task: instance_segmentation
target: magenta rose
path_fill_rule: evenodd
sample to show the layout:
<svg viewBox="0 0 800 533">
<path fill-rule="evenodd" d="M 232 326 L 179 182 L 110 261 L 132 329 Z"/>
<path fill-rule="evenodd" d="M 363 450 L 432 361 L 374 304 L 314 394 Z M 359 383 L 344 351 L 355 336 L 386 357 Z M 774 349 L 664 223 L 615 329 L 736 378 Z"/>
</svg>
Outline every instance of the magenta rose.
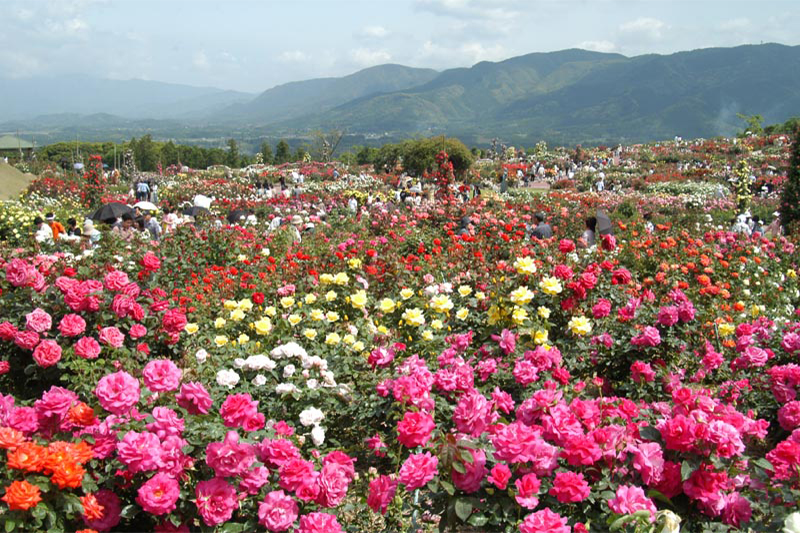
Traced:
<svg viewBox="0 0 800 533">
<path fill-rule="evenodd" d="M 410 455 L 403 464 L 399 472 L 398 481 L 406 486 L 407 491 L 412 491 L 423 486 L 431 480 L 438 472 L 438 458 L 428 452 Z"/>
<path fill-rule="evenodd" d="M 5 265 L 6 276 L 6 280 L 15 287 L 21 287 L 30 284 L 34 279 L 36 272 L 34 267 L 23 260 L 17 258 L 12 260 Z"/>
<path fill-rule="evenodd" d="M 425 445 L 430 438 L 435 425 L 433 418 L 430 414 L 423 412 L 415 412 L 409 411 L 404 414 L 403 419 L 397 423 L 398 441 L 402 444 L 410 448 Z"/>
<path fill-rule="evenodd" d="M 679 319 L 678 308 L 675 306 L 665 306 L 660 308 L 658 314 L 657 321 L 660 325 L 669 327 L 677 323 Z"/>
<path fill-rule="evenodd" d="M 214 526 L 226 522 L 232 517 L 233 512 L 238 506 L 238 499 L 236 489 L 222 478 L 216 477 L 210 480 L 205 480 L 198 483 L 196 489 L 196 504 L 200 515 L 207 526 Z"/>
<path fill-rule="evenodd" d="M 66 337 L 75 337 L 84 333 L 86 326 L 85 320 L 80 316 L 76 314 L 66 314 L 61 320 L 58 327 L 61 334 Z"/>
<path fill-rule="evenodd" d="M 66 417 L 69 410 L 78 399 L 78 395 L 67 389 L 61 387 L 51 386 L 49 390 L 43 393 L 41 399 L 35 401 L 34 406 L 39 417 L 43 419 L 54 418 L 60 421 Z"/>
<path fill-rule="evenodd" d="M 264 439 L 259 446 L 259 459 L 267 466 L 272 469 L 278 469 L 284 464 L 291 460 L 301 458 L 300 452 L 292 442 L 286 439 Z"/>
<path fill-rule="evenodd" d="M 126 273 L 116 270 L 115 270 L 108 273 L 104 278 L 104 284 L 106 289 L 113 291 L 122 291 L 129 282 L 129 279 Z"/>
<path fill-rule="evenodd" d="M 152 360 L 145 366 L 142 375 L 146 386 L 153 392 L 169 392 L 177 389 L 180 383 L 182 372 L 171 360 L 166 359 Z"/>
<path fill-rule="evenodd" d="M 99 380 L 95 390 L 95 393 L 102 407 L 111 413 L 119 415 L 127 414 L 131 409 L 139 401 L 140 393 L 140 388 L 139 381 L 128 373 L 123 371 L 119 371 L 105 376 Z"/>
<path fill-rule="evenodd" d="M 161 468 L 163 450 L 158 436 L 149 432 L 144 432 L 128 431 L 124 436 L 117 444 L 117 455 L 120 462 L 126 466 L 131 473 L 147 472 Z"/>
<path fill-rule="evenodd" d="M 142 507 L 144 511 L 157 516 L 167 514 L 175 510 L 177 501 L 180 495 L 180 488 L 177 481 L 167 474 L 159 472 L 142 485 L 139 489 L 136 501 Z"/>
<path fill-rule="evenodd" d="M 332 508 L 338 506 L 345 498 L 348 488 L 350 480 L 349 474 L 345 467 L 335 462 L 331 462 L 323 466 L 317 481 L 319 492 L 316 498 L 316 502 L 319 506 Z"/>
<path fill-rule="evenodd" d="M 612 305 L 610 301 L 606 299 L 600 299 L 592 308 L 593 317 L 596 319 L 607 317 L 610 313 Z"/>
<path fill-rule="evenodd" d="M 540 489 L 541 483 L 537 476 L 533 473 L 528 473 L 515 481 L 515 486 L 517 493 L 514 498 L 520 506 L 529 509 L 535 508 L 539 504 L 538 494 Z"/>
<path fill-rule="evenodd" d="M 84 359 L 94 359 L 98 357 L 101 351 L 101 348 L 98 342 L 92 337 L 82 337 L 75 343 L 74 348 L 75 354 Z"/>
<path fill-rule="evenodd" d="M 500 490 L 506 490 L 507 484 L 511 477 L 511 472 L 508 466 L 503 463 L 498 463 L 493 467 L 487 480 Z"/>
<path fill-rule="evenodd" d="M 472 493 L 479 490 L 483 479 L 489 471 L 485 468 L 486 458 L 485 451 L 478 449 L 472 450 L 463 450 L 461 454 L 470 454 L 472 457 L 472 461 L 462 461 L 461 464 L 464 469 L 464 474 L 455 469 L 452 470 L 452 479 L 455 487 L 467 493 Z"/>
<path fill-rule="evenodd" d="M 239 443 L 239 435 L 234 431 L 229 431 L 222 442 L 213 442 L 208 444 L 206 448 L 206 462 L 208 466 L 212 468 L 218 477 L 232 477 L 244 474 L 250 467 L 255 460 L 255 455 L 252 445 Z"/>
<path fill-rule="evenodd" d="M 198 382 L 189 382 L 182 385 L 179 393 L 176 397 L 178 405 L 184 409 L 190 414 L 196 415 L 201 414 L 207 414 L 213 402 L 210 395 L 202 384 Z"/>
<path fill-rule="evenodd" d="M 300 518 L 299 526 L 296 530 L 296 533 L 342 533 L 342 529 L 335 516 L 330 514 L 318 512 L 314 512 L 309 514 L 305 515 Z"/>
<path fill-rule="evenodd" d="M 792 431 L 800 425 L 800 401 L 790 401 L 781 407 L 778 411 L 778 420 L 782 428 L 787 431 Z"/>
<path fill-rule="evenodd" d="M 5 322 L 0 323 L 0 339 L 7 341 L 13 341 L 18 332 L 17 328 L 14 325 L 7 321 L 3 321 Z"/>
<path fill-rule="evenodd" d="M 43 333 L 49 330 L 52 325 L 52 317 L 45 311 L 39 308 L 37 308 L 26 316 L 26 329 L 38 333 Z"/>
<path fill-rule="evenodd" d="M 147 328 L 141 324 L 134 324 L 129 331 L 129 336 L 133 339 L 138 339 L 145 336 L 147 333 Z"/>
<path fill-rule="evenodd" d="M 225 426 L 233 428 L 244 427 L 250 419 L 254 418 L 258 414 L 257 409 L 258 405 L 258 401 L 253 401 L 251 396 L 247 392 L 242 394 L 235 394 L 229 395 L 223 403 L 220 409 L 220 415 L 222 416 Z"/>
<path fill-rule="evenodd" d="M 368 506 L 375 512 L 379 512 L 385 516 L 389 504 L 395 496 L 397 485 L 397 481 L 385 475 L 381 475 L 371 481 L 369 485 L 369 493 L 367 501 Z"/>
<path fill-rule="evenodd" d="M 567 518 L 560 515 L 547 508 L 530 514 L 526 516 L 523 522 L 519 524 L 520 533 L 571 533 L 572 529 L 567 523 Z"/>
<path fill-rule="evenodd" d="M 153 272 L 159 270 L 161 266 L 161 260 L 151 252 L 147 252 L 142 258 L 141 263 L 146 271 Z"/>
<path fill-rule="evenodd" d="M 118 348 L 122 347 L 125 338 L 124 335 L 117 327 L 112 326 L 102 328 L 99 335 L 99 339 L 101 343 L 108 345 L 114 348 Z"/>
<path fill-rule="evenodd" d="M 94 493 L 96 500 L 103 508 L 103 516 L 96 519 L 87 519 L 84 514 L 83 521 L 87 527 L 100 531 L 110 531 L 120 523 L 122 506 L 119 498 L 113 491 L 106 489 L 101 489 Z"/>
<path fill-rule="evenodd" d="M 54 365 L 61 359 L 62 353 L 62 348 L 54 340 L 42 340 L 36 347 L 33 352 L 33 357 L 39 366 L 46 368 Z"/>
<path fill-rule="evenodd" d="M 275 532 L 281 532 L 289 530 L 292 526 L 297 518 L 299 513 L 299 508 L 297 502 L 283 491 L 280 490 L 267 493 L 263 500 L 259 505 L 258 511 L 259 523 L 265 527 L 268 531 Z"/>
<path fill-rule="evenodd" d="M 314 465 L 310 462 L 297 457 L 286 462 L 279 468 L 279 486 L 284 489 L 295 492 L 300 488 L 308 483 L 313 476 L 314 472 Z"/>
</svg>

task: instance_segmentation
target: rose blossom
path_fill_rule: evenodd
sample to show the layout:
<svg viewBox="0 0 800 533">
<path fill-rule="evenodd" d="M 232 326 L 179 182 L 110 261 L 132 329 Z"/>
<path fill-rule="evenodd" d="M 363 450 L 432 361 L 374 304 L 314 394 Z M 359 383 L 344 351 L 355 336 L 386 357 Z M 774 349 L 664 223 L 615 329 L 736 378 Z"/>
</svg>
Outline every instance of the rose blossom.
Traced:
<svg viewBox="0 0 800 533">
<path fill-rule="evenodd" d="M 98 357 L 101 351 L 101 348 L 98 342 L 92 337 L 81 337 L 75 344 L 73 348 L 76 355 L 85 359 L 94 359 Z"/>
<path fill-rule="evenodd" d="M 398 481 L 406 486 L 406 488 L 409 492 L 421 487 L 430 481 L 437 473 L 438 458 L 432 455 L 428 452 L 423 453 L 413 454 L 409 456 L 403 464 L 399 472 Z"/>
<path fill-rule="evenodd" d="M 106 344 L 114 348 L 118 348 L 122 347 L 125 337 L 117 327 L 111 326 L 102 328 L 99 335 L 99 340 L 104 344 Z"/>
<path fill-rule="evenodd" d="M 61 334 L 66 337 L 75 337 L 84 333 L 86 326 L 86 322 L 80 315 L 74 314 L 66 314 L 61 320 L 58 327 Z"/>
<path fill-rule="evenodd" d="M 656 508 L 651 499 L 647 498 L 642 487 L 621 485 L 616 489 L 616 497 L 608 501 L 608 505 L 615 513 L 624 515 L 633 514 L 641 510 L 649 510 L 651 523 L 655 521 Z"/>
<path fill-rule="evenodd" d="M 253 401 L 251 396 L 247 392 L 242 394 L 235 394 L 229 395 L 223 403 L 220 409 L 220 414 L 226 427 L 234 428 L 247 426 L 248 422 L 253 419 L 259 414 L 257 410 L 259 402 Z"/>
<path fill-rule="evenodd" d="M 571 529 L 567 524 L 567 519 L 547 508 L 530 514 L 526 516 L 523 522 L 519 524 L 520 533 L 570 533 Z"/>
<path fill-rule="evenodd" d="M 533 473 L 529 473 L 520 478 L 515 481 L 515 485 L 517 492 L 515 499 L 520 506 L 529 509 L 533 509 L 539 504 L 538 495 L 541 483 L 537 476 Z"/>
<path fill-rule="evenodd" d="M 195 415 L 208 413 L 213 401 L 210 395 L 202 384 L 198 382 L 190 382 L 182 384 L 179 394 L 175 397 L 179 406 L 187 410 L 188 413 Z"/>
<path fill-rule="evenodd" d="M 129 282 L 129 279 L 126 273 L 117 270 L 113 270 L 105 275 L 104 282 L 106 289 L 113 291 L 122 291 Z"/>
<path fill-rule="evenodd" d="M 146 386 L 153 392 L 169 392 L 177 389 L 180 383 L 182 372 L 171 360 L 165 359 L 160 359 L 148 362 L 143 371 L 142 375 Z"/>
<path fill-rule="evenodd" d="M 85 515 L 82 517 L 85 525 L 98 531 L 110 531 L 120 523 L 122 506 L 119 498 L 113 491 L 106 489 L 101 489 L 94 493 L 97 502 L 103 509 L 103 514 L 101 518 L 93 519 L 88 519 Z"/>
<path fill-rule="evenodd" d="M 14 341 L 17 346 L 22 349 L 29 350 L 33 350 L 39 342 L 40 338 L 38 334 L 32 331 L 18 331 L 14 337 Z"/>
<path fill-rule="evenodd" d="M 205 480 L 198 483 L 196 489 L 196 504 L 198 511 L 204 522 L 208 526 L 214 526 L 226 522 L 231 518 L 234 511 L 238 506 L 238 501 L 236 489 L 222 478 L 216 477 L 210 480 Z"/>
<path fill-rule="evenodd" d="M 281 532 L 286 531 L 291 528 L 298 516 L 299 512 L 299 508 L 296 501 L 281 490 L 268 492 L 259 506 L 258 511 L 259 523 L 265 527 L 268 531 L 275 532 Z"/>
<path fill-rule="evenodd" d="M 381 475 L 371 481 L 369 485 L 369 494 L 367 500 L 368 506 L 375 512 L 379 512 L 383 515 L 385 515 L 388 507 L 395 495 L 397 486 L 397 481 L 385 475 Z"/>
<path fill-rule="evenodd" d="M 305 515 L 300 518 L 299 526 L 295 533 L 340 533 L 343 531 L 335 516 L 330 514 L 318 512 L 315 512 Z"/>
<path fill-rule="evenodd" d="M 489 471 L 485 468 L 486 456 L 484 451 L 480 449 L 468 450 L 462 450 L 462 454 L 470 454 L 472 457 L 472 461 L 466 461 L 460 462 L 466 472 L 461 473 L 454 469 L 452 471 L 452 479 L 455 487 L 467 493 L 472 493 L 479 490 L 483 479 Z"/>
<path fill-rule="evenodd" d="M 37 308 L 26 316 L 26 329 L 38 333 L 43 333 L 49 330 L 52 326 L 52 317 L 45 311 L 39 308 Z"/>
<path fill-rule="evenodd" d="M 549 494 L 556 497 L 560 503 L 573 503 L 581 501 L 588 497 L 590 491 L 589 486 L 582 474 L 573 472 L 557 472 L 553 482 L 553 487 L 550 489 Z"/>
<path fill-rule="evenodd" d="M 430 438 L 435 425 L 432 417 L 429 413 L 407 411 L 397 425 L 398 441 L 407 447 L 412 448 L 419 446 L 425 445 Z"/>
<path fill-rule="evenodd" d="M 507 484 L 511 477 L 511 472 L 508 466 L 503 463 L 497 463 L 492 469 L 490 475 L 487 480 L 501 490 L 506 490 Z"/>
<path fill-rule="evenodd" d="M 213 442 L 208 444 L 206 448 L 206 462 L 215 472 L 218 477 L 231 477 L 241 475 L 247 471 L 255 460 L 255 454 L 251 445 L 239 443 L 239 435 L 234 431 L 228 431 L 223 442 Z"/>
<path fill-rule="evenodd" d="M 147 333 L 147 328 L 141 324 L 134 324 L 129 330 L 129 336 L 133 339 L 138 339 L 145 336 Z"/>
<path fill-rule="evenodd" d="M 52 340 L 43 340 L 37 345 L 32 354 L 33 358 L 39 366 L 46 368 L 55 365 L 61 358 L 62 354 L 62 350 L 58 343 Z"/>
<path fill-rule="evenodd" d="M 138 380 L 126 372 L 122 371 L 107 375 L 100 379 L 96 387 L 95 392 L 102 407 L 111 413 L 119 415 L 127 414 L 134 405 L 139 401 L 140 393 L 140 386 Z"/>
<path fill-rule="evenodd" d="M 159 472 L 142 485 L 138 490 L 137 503 L 142 507 L 144 511 L 154 515 L 160 515 L 167 514 L 175 510 L 177 501 L 180 495 L 180 489 L 177 481 L 167 474 Z"/>
</svg>

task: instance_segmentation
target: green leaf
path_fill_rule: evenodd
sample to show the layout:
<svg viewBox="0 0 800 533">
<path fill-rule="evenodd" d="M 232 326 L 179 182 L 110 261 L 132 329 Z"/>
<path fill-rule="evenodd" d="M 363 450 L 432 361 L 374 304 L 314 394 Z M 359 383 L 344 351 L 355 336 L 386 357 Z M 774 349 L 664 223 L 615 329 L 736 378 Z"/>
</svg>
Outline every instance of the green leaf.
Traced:
<svg viewBox="0 0 800 533">
<path fill-rule="evenodd" d="M 475 527 L 481 527 L 485 525 L 488 521 L 488 517 L 483 514 L 476 514 L 471 515 L 467 522 L 471 525 Z"/>
<path fill-rule="evenodd" d="M 473 508 L 472 503 L 468 500 L 463 498 L 458 498 L 455 503 L 455 512 L 459 519 L 463 521 L 467 521 L 472 512 Z"/>
<path fill-rule="evenodd" d="M 773 471 L 774 471 L 774 468 L 772 464 L 765 458 L 761 457 L 754 460 L 752 462 L 758 466 L 766 470 Z"/>
<path fill-rule="evenodd" d="M 617 531 L 621 529 L 627 523 L 635 519 L 633 515 L 625 515 L 615 520 L 610 524 L 609 529 L 611 531 Z"/>
<path fill-rule="evenodd" d="M 661 435 L 658 429 L 652 426 L 639 427 L 639 433 L 642 439 L 658 442 L 661 441 Z"/>
<path fill-rule="evenodd" d="M 8 533 L 12 532 L 16 527 L 16 522 L 12 519 L 14 518 L 9 518 L 6 520 L 5 527 L 5 532 Z"/>
<path fill-rule="evenodd" d="M 442 480 L 440 480 L 440 484 L 442 487 L 448 494 L 453 495 L 455 491 L 454 485 L 450 483 L 450 482 Z"/>
<path fill-rule="evenodd" d="M 693 466 L 687 461 L 683 461 L 681 468 L 681 477 L 682 481 L 687 480 L 695 470 Z"/>
<path fill-rule="evenodd" d="M 453 469 L 457 472 L 461 474 L 465 474 L 466 472 L 464 465 L 457 461 L 453 463 Z"/>
</svg>

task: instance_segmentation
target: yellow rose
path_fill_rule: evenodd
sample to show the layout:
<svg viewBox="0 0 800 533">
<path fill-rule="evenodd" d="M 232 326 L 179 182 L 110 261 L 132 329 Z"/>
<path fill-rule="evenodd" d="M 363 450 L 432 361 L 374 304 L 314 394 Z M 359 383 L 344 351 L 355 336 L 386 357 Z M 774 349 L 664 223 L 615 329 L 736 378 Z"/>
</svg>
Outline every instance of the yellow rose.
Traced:
<svg viewBox="0 0 800 533">
<path fill-rule="evenodd" d="M 797 276 L 797 274 L 795 270 L 793 269 L 789 269 L 785 275 L 791 279 L 795 279 Z"/>
<path fill-rule="evenodd" d="M 353 345 L 356 341 L 355 337 L 351 334 L 346 334 L 342 339 L 342 343 L 349 345 Z"/>
<path fill-rule="evenodd" d="M 348 262 L 349 267 L 353 269 L 357 269 L 361 267 L 362 263 L 361 259 L 357 258 L 351 258 Z"/>
<path fill-rule="evenodd" d="M 231 311 L 230 314 L 229 318 L 232 320 L 237 322 L 243 320 L 245 316 L 245 314 L 243 310 L 237 308 Z"/>
<path fill-rule="evenodd" d="M 735 325 L 726 322 L 719 325 L 719 332 L 720 336 L 725 337 L 732 335 L 735 331 Z"/>
<path fill-rule="evenodd" d="M 238 305 L 237 301 L 231 300 L 225 300 L 223 305 L 226 310 L 230 310 L 235 309 Z"/>
<path fill-rule="evenodd" d="M 466 285 L 461 285 L 458 289 L 458 293 L 463 297 L 465 297 L 471 294 L 472 290 L 472 288 Z"/>
<path fill-rule="evenodd" d="M 536 266 L 533 258 L 529 257 L 521 257 L 516 259 L 513 265 L 517 272 L 517 273 L 530 275 L 536 273 Z"/>
<path fill-rule="evenodd" d="M 277 310 L 275 306 L 268 306 L 265 310 L 266 314 L 271 317 L 275 317 L 277 313 Z"/>
<path fill-rule="evenodd" d="M 358 309 L 364 308 L 367 303 L 367 295 L 364 290 L 360 290 L 353 294 L 350 298 L 350 302 L 352 306 Z"/>
<path fill-rule="evenodd" d="M 239 301 L 237 305 L 237 307 L 245 311 L 249 311 L 253 309 L 253 304 L 251 300 L 249 299 L 244 299 L 240 301 Z"/>
<path fill-rule="evenodd" d="M 346 285 L 349 281 L 349 277 L 345 272 L 341 272 L 336 274 L 333 278 L 333 283 L 337 285 Z"/>
<path fill-rule="evenodd" d="M 352 346 L 353 351 L 360 352 L 364 350 L 365 346 L 363 342 L 361 341 L 356 341 Z"/>
<path fill-rule="evenodd" d="M 224 318 L 220 317 L 219 317 L 215 320 L 214 324 L 215 328 L 219 329 L 224 327 L 227 322 Z"/>
<path fill-rule="evenodd" d="M 288 296 L 290 297 L 283 297 L 280 299 L 280 303 L 283 308 L 289 308 L 293 306 L 295 302 L 295 298 Z"/>
<path fill-rule="evenodd" d="M 383 313 L 389 313 L 393 312 L 396 308 L 396 303 L 392 299 L 388 298 L 384 298 L 384 299 L 380 301 L 379 308 Z"/>
<path fill-rule="evenodd" d="M 592 330 L 592 325 L 589 319 L 584 316 L 579 316 L 575 317 L 572 317 L 568 323 L 568 327 L 573 334 L 576 335 L 581 336 L 589 334 Z"/>
<path fill-rule="evenodd" d="M 515 324 L 520 325 L 529 319 L 529 315 L 525 309 L 520 307 L 515 307 L 512 313 L 512 320 Z"/>
<path fill-rule="evenodd" d="M 240 344 L 244 344 L 248 342 L 249 342 L 250 338 L 249 336 L 243 333 L 239 335 L 238 339 L 237 339 Z"/>
<path fill-rule="evenodd" d="M 533 298 L 536 295 L 525 286 L 521 286 L 510 293 L 510 298 L 512 302 L 518 305 L 524 305 L 530 302 Z"/>
<path fill-rule="evenodd" d="M 448 296 L 443 294 L 435 296 L 431 301 L 431 307 L 436 311 L 440 313 L 445 313 L 453 309 L 454 305 Z"/>
<path fill-rule="evenodd" d="M 294 326 L 300 323 L 302 320 L 301 316 L 300 316 L 296 314 L 292 314 L 288 316 L 288 320 L 291 325 Z"/>
<path fill-rule="evenodd" d="M 425 322 L 425 318 L 422 310 L 415 308 L 411 308 L 413 309 L 408 309 L 403 313 L 402 318 L 408 325 L 413 326 L 422 326 Z"/>
<path fill-rule="evenodd" d="M 557 278 L 553 277 L 545 277 L 539 282 L 539 286 L 545 294 L 551 295 L 555 295 L 561 293 L 563 289 L 561 283 Z"/>
<path fill-rule="evenodd" d="M 317 298 L 314 294 L 310 293 L 305 296 L 304 300 L 307 305 L 310 305 L 316 302 Z"/>
<path fill-rule="evenodd" d="M 320 283 L 325 284 L 329 284 L 333 283 L 334 278 L 331 274 L 327 273 L 324 273 L 320 275 Z"/>
<path fill-rule="evenodd" d="M 538 345 L 542 345 L 548 342 L 549 338 L 548 331 L 544 330 L 537 330 L 534 335 L 534 342 Z"/>
<path fill-rule="evenodd" d="M 326 314 L 326 318 L 329 323 L 333 323 L 336 322 L 340 319 L 340 315 L 337 312 L 333 311 L 328 311 Z"/>
<path fill-rule="evenodd" d="M 308 328 L 303 331 L 303 335 L 308 339 L 310 340 L 314 340 L 315 339 L 317 335 L 317 330 Z"/>
<path fill-rule="evenodd" d="M 341 339 L 338 333 L 333 332 L 328 334 L 327 335 L 325 341 L 326 345 L 335 345 L 339 344 L 340 341 L 341 343 Z"/>
<path fill-rule="evenodd" d="M 331 290 L 326 293 L 325 297 L 326 301 L 330 302 L 334 301 L 337 297 L 337 293 L 336 292 Z"/>
<path fill-rule="evenodd" d="M 402 300 L 407 300 L 413 296 L 414 294 L 413 290 L 412 290 L 408 288 L 405 288 L 400 291 L 400 296 L 404 299 Z"/>
<path fill-rule="evenodd" d="M 225 335 L 220 335 L 215 337 L 214 341 L 217 347 L 221 347 L 227 344 L 228 343 L 228 339 Z"/>
<path fill-rule="evenodd" d="M 537 313 L 539 317 L 545 320 L 549 318 L 551 314 L 551 310 L 549 308 L 542 306 L 541 306 L 537 309 Z"/>
<path fill-rule="evenodd" d="M 435 330 L 440 330 L 444 327 L 443 323 L 440 319 L 436 319 L 431 322 L 431 327 Z"/>
<path fill-rule="evenodd" d="M 465 308 L 461 308 L 456 312 L 456 317 L 460 320 L 464 320 L 468 317 L 469 313 L 469 310 Z"/>
<path fill-rule="evenodd" d="M 268 335 L 272 328 L 272 324 L 269 318 L 263 317 L 254 323 L 255 331 L 260 335 Z"/>
<path fill-rule="evenodd" d="M 310 314 L 310 317 L 312 320 L 319 321 L 323 320 L 325 318 L 325 314 L 322 310 L 318 309 L 313 309 Z"/>
<path fill-rule="evenodd" d="M 199 330 L 199 326 L 197 324 L 193 323 L 187 323 L 184 329 L 187 333 L 191 335 L 195 333 Z"/>
<path fill-rule="evenodd" d="M 423 331 L 421 336 L 424 341 L 431 341 L 433 338 L 433 333 L 431 330 L 427 329 Z"/>
<path fill-rule="evenodd" d="M 479 291 L 477 292 L 476 292 L 475 296 L 478 301 L 481 301 L 485 299 L 486 297 L 485 293 L 483 291 Z"/>
<path fill-rule="evenodd" d="M 377 327 L 377 332 L 383 335 L 389 334 L 388 333 L 389 331 L 387 327 L 383 325 L 381 325 Z"/>
</svg>

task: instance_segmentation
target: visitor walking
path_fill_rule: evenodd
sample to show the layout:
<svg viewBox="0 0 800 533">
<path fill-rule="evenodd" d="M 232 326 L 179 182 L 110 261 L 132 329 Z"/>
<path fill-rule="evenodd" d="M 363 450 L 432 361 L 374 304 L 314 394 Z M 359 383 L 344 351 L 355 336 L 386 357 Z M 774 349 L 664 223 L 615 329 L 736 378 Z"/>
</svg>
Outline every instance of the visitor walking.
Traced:
<svg viewBox="0 0 800 533">
<path fill-rule="evenodd" d="M 540 212 L 534 215 L 534 219 L 537 224 L 532 233 L 532 237 L 538 239 L 547 239 L 553 237 L 553 232 L 551 226 L 545 221 L 546 219 L 544 213 Z"/>
</svg>

